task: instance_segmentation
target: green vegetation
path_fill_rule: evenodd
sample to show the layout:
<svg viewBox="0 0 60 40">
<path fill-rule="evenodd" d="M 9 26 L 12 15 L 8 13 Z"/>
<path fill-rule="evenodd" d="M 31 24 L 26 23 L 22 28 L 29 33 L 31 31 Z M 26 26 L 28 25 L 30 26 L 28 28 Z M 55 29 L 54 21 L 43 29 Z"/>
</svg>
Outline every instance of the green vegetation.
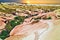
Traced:
<svg viewBox="0 0 60 40">
<path fill-rule="evenodd" d="M 15 20 L 10 20 L 6 25 L 6 30 L 3 30 L 1 34 L 0 33 L 0 38 L 3 40 L 8 37 L 10 32 L 15 26 L 20 24 L 23 23 L 23 22 L 25 18 L 24 16 L 18 16 L 13 19 Z"/>
<path fill-rule="evenodd" d="M 0 35 L 0 38 L 3 40 L 9 36 L 9 32 L 7 30 L 3 30 Z"/>
<path fill-rule="evenodd" d="M 9 21 L 6 25 L 6 30 L 8 30 L 10 32 L 15 26 L 20 24 L 23 23 L 23 22 L 25 18 L 26 17 L 20 16 L 18 16 L 14 18 L 14 20 Z"/>
</svg>

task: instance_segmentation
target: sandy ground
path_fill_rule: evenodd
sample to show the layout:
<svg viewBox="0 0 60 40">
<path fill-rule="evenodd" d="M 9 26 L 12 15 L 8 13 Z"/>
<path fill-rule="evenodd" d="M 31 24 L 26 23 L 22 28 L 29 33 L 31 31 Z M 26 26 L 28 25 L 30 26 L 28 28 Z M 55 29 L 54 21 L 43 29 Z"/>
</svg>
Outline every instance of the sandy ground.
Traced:
<svg viewBox="0 0 60 40">
<path fill-rule="evenodd" d="M 60 40 L 60 20 L 56 20 L 53 22 L 53 26 L 52 24 L 51 27 L 44 33 L 42 34 L 44 35 L 41 35 L 39 40 Z M 50 30 L 49 31 L 49 29 L 50 29 Z"/>
<path fill-rule="evenodd" d="M 42 29 L 42 30 L 40 30 L 40 33 L 38 38 L 38 40 L 60 40 L 60 20 L 54 20 L 53 22 L 49 22 L 49 28 L 48 29 Z M 26 37 L 22 37 L 20 36 L 19 38 L 18 36 L 15 37 L 15 36 L 9 37 L 9 38 L 7 38 L 6 40 L 35 40 L 34 38 L 35 38 L 35 35 L 33 33 L 30 35 Z M 41 34 L 42 31 L 43 33 Z M 45 32 L 44 30 L 46 30 Z M 39 31 L 38 32 L 39 33 Z M 44 32 L 43 31 L 44 31 Z M 21 39 L 22 38 L 22 39 Z"/>
</svg>

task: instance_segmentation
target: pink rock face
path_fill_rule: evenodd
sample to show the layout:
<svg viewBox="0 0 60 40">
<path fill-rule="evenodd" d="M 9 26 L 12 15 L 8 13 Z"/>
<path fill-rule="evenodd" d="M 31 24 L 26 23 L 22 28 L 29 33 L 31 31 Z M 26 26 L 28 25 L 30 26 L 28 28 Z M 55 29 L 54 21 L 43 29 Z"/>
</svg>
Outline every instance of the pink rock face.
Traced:
<svg viewBox="0 0 60 40">
<path fill-rule="evenodd" d="M 13 20 L 14 18 L 14 16 L 9 16 L 11 17 L 2 17 L 5 18 L 7 20 Z"/>
<path fill-rule="evenodd" d="M 52 12 L 48 12 L 47 15 L 48 18 L 49 16 L 53 19 L 57 19 L 57 17 L 56 13 Z"/>
<path fill-rule="evenodd" d="M 4 19 L 0 17 L 0 21 L 4 21 Z"/>
<path fill-rule="evenodd" d="M 4 29 L 6 24 L 4 23 L 4 19 L 0 18 L 0 30 L 3 29 Z"/>
<path fill-rule="evenodd" d="M 32 21 L 34 22 L 32 22 L 29 24 L 24 25 L 24 24 L 19 25 L 14 28 L 10 33 L 10 35 L 21 35 L 25 36 L 35 32 L 39 30 L 44 28 L 48 28 L 48 24 L 42 21 L 36 22 Z"/>
</svg>

